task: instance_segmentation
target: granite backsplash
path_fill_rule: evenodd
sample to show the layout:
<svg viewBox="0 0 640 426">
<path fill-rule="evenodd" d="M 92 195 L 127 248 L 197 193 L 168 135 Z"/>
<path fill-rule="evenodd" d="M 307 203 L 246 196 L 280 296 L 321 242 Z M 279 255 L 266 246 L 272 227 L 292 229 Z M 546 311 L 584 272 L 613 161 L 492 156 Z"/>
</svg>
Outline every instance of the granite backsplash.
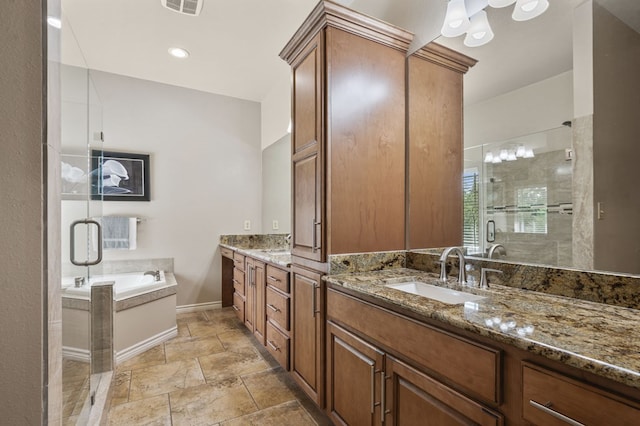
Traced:
<svg viewBox="0 0 640 426">
<path fill-rule="evenodd" d="M 491 283 L 554 295 L 574 298 L 582 300 L 636 309 L 640 309 L 640 276 L 622 275 L 603 272 L 590 272 L 575 270 L 473 258 L 467 258 L 468 272 L 468 282 L 479 284 L 481 268 L 489 268 L 501 270 L 504 274 L 491 274 Z M 406 268 L 439 274 L 440 270 L 439 258 L 441 250 L 434 249 L 427 251 L 400 251 L 365 253 L 333 255 L 328 256 L 329 268 L 328 275 L 366 272 L 397 268 Z M 448 276 L 456 276 L 458 272 L 458 258 L 451 256 L 447 262 Z"/>
</svg>

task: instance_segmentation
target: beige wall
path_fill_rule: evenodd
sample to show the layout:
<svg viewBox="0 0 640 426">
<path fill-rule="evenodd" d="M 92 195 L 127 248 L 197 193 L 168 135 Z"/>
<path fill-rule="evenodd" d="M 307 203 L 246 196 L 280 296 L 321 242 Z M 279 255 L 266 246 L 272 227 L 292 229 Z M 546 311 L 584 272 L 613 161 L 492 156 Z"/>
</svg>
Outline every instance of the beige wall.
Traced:
<svg viewBox="0 0 640 426">
<path fill-rule="evenodd" d="M 262 225 L 261 202 L 261 168 L 260 103 L 91 70 L 91 77 L 102 102 L 105 139 L 104 150 L 150 153 L 151 202 L 104 202 L 103 215 L 123 215 L 140 217 L 142 221 L 138 227 L 137 249 L 130 251 L 106 251 L 104 260 L 164 258 L 174 258 L 175 275 L 178 282 L 177 299 L 178 307 L 221 301 L 221 269 L 218 248 L 219 234 L 260 233 Z M 245 231 L 242 224 L 247 219 L 251 221 L 251 231 Z"/>
<path fill-rule="evenodd" d="M 0 21 L 0 57 L 2 61 L 0 76 L 0 150 L 0 186 L 1 190 L 0 215 L 0 240 L 3 246 L 0 261 L 2 296 L 0 301 L 0 375 L 2 382 L 0 389 L 0 409 L 3 424 L 20 425 L 33 425 L 46 423 L 48 411 L 59 415 L 59 397 L 48 400 L 47 383 L 52 387 L 48 392 L 61 394 L 58 357 L 61 309 L 56 302 L 48 306 L 49 278 L 55 275 L 48 267 L 47 253 L 54 253 L 46 245 L 56 246 L 57 231 L 46 228 L 47 220 L 54 220 L 59 209 L 55 193 L 56 185 L 53 181 L 47 187 L 46 172 L 48 159 L 50 168 L 55 162 L 59 140 L 51 137 L 49 146 L 43 143 L 45 128 L 43 93 L 44 80 L 42 3 L 38 1 L 4 1 Z M 50 286 L 55 289 L 59 284 L 53 278 Z M 58 350 L 50 350 L 48 344 L 58 346 Z M 49 352 L 55 360 L 48 363 Z M 48 343 L 47 334 L 52 336 L 53 341 Z M 53 200 L 47 199 L 49 190 Z M 55 405 L 48 410 L 47 403 Z"/>
<path fill-rule="evenodd" d="M 572 70 L 489 99 L 475 104 L 464 106 L 464 144 L 466 148 L 508 139 L 539 132 L 558 127 L 564 122 L 573 118 L 573 75 Z"/>
<path fill-rule="evenodd" d="M 638 115 L 640 110 L 640 80 L 637 73 L 640 68 L 640 34 L 629 27 L 596 3 L 593 10 L 594 22 L 594 141 L 593 145 L 594 159 L 594 203 L 601 203 L 604 216 L 601 220 L 594 219 L 595 258 L 594 265 L 597 270 L 619 271 L 640 274 L 640 245 L 638 241 L 640 234 L 640 192 L 638 175 L 640 122 Z"/>
<path fill-rule="evenodd" d="M 290 121 L 291 113 L 291 74 L 288 66 L 283 60 L 282 65 L 285 70 L 280 78 L 275 83 L 269 92 L 261 102 L 261 140 L 262 148 L 264 149 L 278 141 L 287 134 L 287 129 Z"/>
</svg>

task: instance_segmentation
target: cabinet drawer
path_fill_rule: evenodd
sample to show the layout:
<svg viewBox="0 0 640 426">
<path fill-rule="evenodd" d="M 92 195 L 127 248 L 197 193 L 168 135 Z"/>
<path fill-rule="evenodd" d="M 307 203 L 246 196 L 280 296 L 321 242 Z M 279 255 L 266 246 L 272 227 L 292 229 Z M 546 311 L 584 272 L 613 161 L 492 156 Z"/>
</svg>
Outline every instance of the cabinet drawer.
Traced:
<svg viewBox="0 0 640 426">
<path fill-rule="evenodd" d="M 268 350 L 285 370 L 289 371 L 289 354 L 290 338 L 286 336 L 281 332 L 268 320 L 266 328 L 266 345 Z"/>
<path fill-rule="evenodd" d="M 388 348 L 419 364 L 484 401 L 496 404 L 501 402 L 500 374 L 501 356 L 500 351 L 417 321 L 345 294 L 329 289 L 327 293 L 327 319 L 333 319 L 358 331 Z"/>
<path fill-rule="evenodd" d="M 245 269 L 245 256 L 236 252 L 234 252 L 233 257 L 234 263 L 234 267 L 240 270 L 240 271 L 244 271 Z"/>
<path fill-rule="evenodd" d="M 236 268 L 234 268 L 233 273 L 233 283 L 235 291 L 241 294 L 241 295 L 245 295 L 245 273 L 242 271 Z"/>
<path fill-rule="evenodd" d="M 227 248 L 221 247 L 220 250 L 222 256 L 231 259 L 233 259 L 233 252 L 232 250 Z"/>
<path fill-rule="evenodd" d="M 266 280 L 268 285 L 275 287 L 286 293 L 290 293 L 289 280 L 289 272 L 272 266 L 267 264 L 266 273 Z"/>
<path fill-rule="evenodd" d="M 287 296 L 267 286 L 266 299 L 266 314 L 267 318 L 277 325 L 283 330 L 290 331 L 290 298 Z"/>
<path fill-rule="evenodd" d="M 523 418 L 534 425 L 564 426 L 568 424 L 601 425 L 637 425 L 640 418 L 640 408 L 632 403 L 605 391 L 529 363 L 523 363 L 522 371 L 523 377 L 523 405 L 522 410 Z"/>
<path fill-rule="evenodd" d="M 232 305 L 237 317 L 242 322 L 246 321 L 245 320 L 245 299 L 243 296 L 236 292 L 234 292 L 233 299 L 233 305 Z"/>
</svg>

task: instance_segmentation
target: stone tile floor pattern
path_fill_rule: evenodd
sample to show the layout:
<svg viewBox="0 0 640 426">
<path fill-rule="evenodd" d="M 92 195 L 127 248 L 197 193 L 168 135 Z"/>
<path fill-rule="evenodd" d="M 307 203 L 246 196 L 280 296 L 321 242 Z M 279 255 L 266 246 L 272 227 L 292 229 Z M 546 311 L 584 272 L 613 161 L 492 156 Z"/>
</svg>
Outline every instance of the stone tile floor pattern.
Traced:
<svg viewBox="0 0 640 426">
<path fill-rule="evenodd" d="M 229 308 L 177 315 L 178 336 L 118 365 L 115 372 L 108 402 L 107 424 L 112 425 L 287 425 L 332 425 L 329 420 L 300 389 L 289 375 L 253 337 Z"/>
<path fill-rule="evenodd" d="M 75 425 L 81 413 L 85 401 L 86 401 L 89 391 L 89 366 L 88 362 L 84 362 L 66 359 L 63 362 L 63 421 L 63 425 Z"/>
</svg>

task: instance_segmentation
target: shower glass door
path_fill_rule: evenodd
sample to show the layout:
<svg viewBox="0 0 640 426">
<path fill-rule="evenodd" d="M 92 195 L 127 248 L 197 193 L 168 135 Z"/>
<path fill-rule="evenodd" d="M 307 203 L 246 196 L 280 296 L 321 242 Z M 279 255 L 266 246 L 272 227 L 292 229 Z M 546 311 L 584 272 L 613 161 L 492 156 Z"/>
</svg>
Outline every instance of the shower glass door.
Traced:
<svg viewBox="0 0 640 426">
<path fill-rule="evenodd" d="M 465 162 L 463 182 L 464 206 L 464 243 L 468 253 L 477 256 L 487 256 L 492 246 L 498 244 L 502 246 L 493 250 L 494 258 L 555 266 L 572 264 L 572 135 L 570 127 L 563 126 L 536 133 L 465 149 Z"/>
<path fill-rule="evenodd" d="M 95 374 L 91 346 L 91 284 L 93 275 L 101 275 L 101 245 L 99 225 L 102 214 L 102 201 L 95 188 L 96 181 L 95 172 L 96 157 L 102 153 L 102 108 L 88 69 L 81 67 L 61 65 L 61 122 L 62 144 L 61 167 L 62 189 L 61 228 L 63 332 L 63 424 L 87 424 L 95 391 L 99 382 L 100 374 Z"/>
</svg>

